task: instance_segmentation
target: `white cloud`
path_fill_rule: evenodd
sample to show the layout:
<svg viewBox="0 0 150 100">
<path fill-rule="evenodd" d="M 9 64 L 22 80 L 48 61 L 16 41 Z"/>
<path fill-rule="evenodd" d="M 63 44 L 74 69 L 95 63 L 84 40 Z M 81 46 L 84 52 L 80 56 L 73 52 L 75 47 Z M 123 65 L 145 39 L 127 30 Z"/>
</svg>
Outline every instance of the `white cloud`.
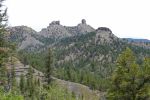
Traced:
<svg viewBox="0 0 150 100">
<path fill-rule="evenodd" d="M 141 38 L 145 38 L 150 39 L 150 29 L 149 31 L 150 23 L 150 16 L 149 12 L 150 12 L 149 0 L 6 0 L 6 5 L 8 6 L 9 22 L 12 25 L 26 25 L 31 27 L 39 31 L 42 28 L 46 27 L 51 21 L 56 20 L 60 20 L 62 25 L 73 26 L 78 24 L 82 18 L 86 19 L 88 24 L 89 24 L 95 28 L 102 26 L 109 27 L 114 33 L 116 35 L 120 37 L 128 37 Z"/>
</svg>

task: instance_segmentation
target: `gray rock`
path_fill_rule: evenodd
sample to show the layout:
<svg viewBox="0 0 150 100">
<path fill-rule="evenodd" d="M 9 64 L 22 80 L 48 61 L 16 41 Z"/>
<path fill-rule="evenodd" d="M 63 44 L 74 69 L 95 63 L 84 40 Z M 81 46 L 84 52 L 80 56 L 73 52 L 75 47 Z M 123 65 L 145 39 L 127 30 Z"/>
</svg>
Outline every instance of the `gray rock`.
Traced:
<svg viewBox="0 0 150 100">
<path fill-rule="evenodd" d="M 41 35 L 45 37 L 51 37 L 60 38 L 70 36 L 70 34 L 66 29 L 64 26 L 60 25 L 55 23 L 55 25 L 52 21 L 53 24 L 50 24 L 47 28 L 43 29 L 39 32 L 39 35 Z"/>
<path fill-rule="evenodd" d="M 95 31 L 99 32 L 97 31 L 105 31 L 111 33 L 113 32 L 108 28 L 106 27 L 100 27 Z"/>
<path fill-rule="evenodd" d="M 52 21 L 49 25 L 49 26 L 54 25 L 60 25 L 60 21 Z"/>
<path fill-rule="evenodd" d="M 19 46 L 19 50 L 21 50 L 27 48 L 29 46 L 31 46 L 37 48 L 39 46 L 45 45 L 43 43 L 37 40 L 33 37 L 31 35 L 27 35 L 25 40 L 23 41 L 22 42 Z"/>
<path fill-rule="evenodd" d="M 14 42 L 16 42 L 18 46 L 18 50 L 26 49 L 26 48 L 30 46 L 36 48 L 43 45 L 44 44 L 37 39 L 36 39 L 35 35 L 36 36 L 38 35 L 36 31 L 33 30 L 33 29 L 26 26 L 14 26 L 16 27 L 11 27 L 7 29 L 10 33 L 8 36 L 9 41 Z"/>
<path fill-rule="evenodd" d="M 86 24 L 86 20 L 84 19 L 83 18 L 81 22 L 83 23 L 81 24 Z"/>
<path fill-rule="evenodd" d="M 109 28 L 105 27 L 99 27 L 96 31 L 97 35 L 96 33 L 95 42 L 95 43 L 102 44 L 105 42 L 106 43 L 113 43 L 113 41 L 118 39 L 112 32 Z"/>
<path fill-rule="evenodd" d="M 86 20 L 84 19 L 82 19 L 81 23 L 76 26 L 69 27 L 67 26 L 60 25 L 60 22 L 58 21 L 52 21 L 47 28 L 42 29 L 39 33 L 41 35 L 45 37 L 49 37 L 62 38 L 76 35 L 80 34 L 84 34 L 86 33 L 95 31 L 95 29 L 90 26 L 86 24 Z"/>
</svg>

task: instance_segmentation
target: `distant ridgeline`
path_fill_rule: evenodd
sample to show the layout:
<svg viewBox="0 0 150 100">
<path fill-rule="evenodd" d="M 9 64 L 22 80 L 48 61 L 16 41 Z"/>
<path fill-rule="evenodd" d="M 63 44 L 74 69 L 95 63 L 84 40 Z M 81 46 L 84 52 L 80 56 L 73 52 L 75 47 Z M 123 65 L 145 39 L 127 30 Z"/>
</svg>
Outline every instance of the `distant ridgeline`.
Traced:
<svg viewBox="0 0 150 100">
<path fill-rule="evenodd" d="M 130 42 L 141 42 L 150 43 L 150 40 L 146 39 L 139 39 L 127 38 L 123 38 L 126 39 Z"/>
<path fill-rule="evenodd" d="M 53 50 L 54 59 L 55 63 L 54 65 L 55 67 L 55 71 L 54 76 L 55 76 L 62 79 L 69 80 L 84 84 L 89 86 L 92 84 L 94 84 L 93 88 L 97 88 L 95 84 L 93 83 L 104 85 L 109 82 L 103 79 L 109 77 L 112 73 L 115 67 L 114 63 L 115 63 L 117 56 L 127 47 L 131 48 L 138 58 L 139 56 L 138 62 L 141 63 L 142 59 L 145 57 L 150 57 L 150 45 L 146 44 L 141 46 L 141 44 L 135 45 L 137 43 L 132 43 L 118 37 L 114 35 L 110 29 L 105 27 L 101 27 L 97 29 L 95 29 L 89 25 L 87 24 L 85 19 L 84 19 L 76 26 L 74 26 L 70 27 L 61 25 L 59 21 L 52 21 L 47 28 L 43 28 L 40 32 L 37 32 L 30 28 L 26 26 L 23 26 L 9 27 L 8 30 L 10 33 L 8 37 L 8 40 L 16 43 L 19 56 L 22 61 L 25 58 L 27 58 L 27 62 L 38 69 L 43 71 L 44 69 L 44 62 L 45 56 L 47 52 L 47 49 L 50 48 Z M 133 42 L 136 41 L 142 41 L 146 42 L 150 40 L 133 40 Z M 132 41 L 131 39 L 127 39 L 127 40 Z M 104 86 L 102 87 L 106 87 L 108 86 Z"/>
<path fill-rule="evenodd" d="M 146 39 L 140 39 L 126 38 L 122 38 L 131 44 L 136 46 L 143 47 L 149 49 L 150 49 L 150 40 Z"/>
</svg>

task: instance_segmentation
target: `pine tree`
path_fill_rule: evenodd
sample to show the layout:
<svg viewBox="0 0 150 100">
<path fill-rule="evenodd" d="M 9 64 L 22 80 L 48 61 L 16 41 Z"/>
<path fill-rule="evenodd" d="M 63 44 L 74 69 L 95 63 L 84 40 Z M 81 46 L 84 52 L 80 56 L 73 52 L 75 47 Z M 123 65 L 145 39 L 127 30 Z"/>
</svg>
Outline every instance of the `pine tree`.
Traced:
<svg viewBox="0 0 150 100">
<path fill-rule="evenodd" d="M 17 84 L 16 80 L 15 67 L 16 66 L 12 66 L 11 73 L 12 77 L 11 78 L 12 84 L 12 88 L 16 88 Z"/>
<path fill-rule="evenodd" d="M 3 9 L 4 7 L 3 3 L 4 1 L 5 0 L 0 0 L 0 68 L 2 66 L 3 60 L 3 59 L 6 55 L 6 53 L 4 47 L 6 47 L 6 42 L 4 38 L 6 33 L 5 27 L 7 22 L 7 9 Z"/>
<path fill-rule="evenodd" d="M 4 83 L 6 76 L 6 69 L 4 65 L 3 67 L 3 62 L 5 57 L 7 57 L 7 49 L 5 48 L 6 46 L 6 42 L 4 38 L 5 36 L 6 31 L 5 28 L 7 21 L 7 9 L 3 9 L 4 7 L 3 3 L 4 1 L 5 0 L 0 0 L 0 79 L 1 83 Z"/>
<path fill-rule="evenodd" d="M 45 76 L 46 74 L 47 83 L 50 84 L 52 80 L 52 77 L 51 77 L 53 70 L 53 58 L 52 51 L 53 50 L 49 49 L 46 59 L 45 58 L 46 62 L 45 63 L 46 71 Z"/>
<path fill-rule="evenodd" d="M 25 91 L 25 78 L 23 74 L 21 74 L 20 79 L 20 90 L 23 95 Z"/>
<path fill-rule="evenodd" d="M 9 67 L 11 67 L 9 71 L 8 72 L 9 76 L 8 77 L 8 85 L 12 86 L 11 87 L 12 90 L 15 86 L 16 88 L 16 80 L 15 67 L 15 63 L 14 65 L 15 61 L 15 60 L 12 56 L 11 54 L 10 60 L 11 66 Z"/>
<path fill-rule="evenodd" d="M 5 29 L 7 22 L 8 18 L 7 17 L 7 7 L 6 9 L 2 9 L 4 8 L 3 2 L 6 0 L 0 0 L 0 47 L 4 45 L 5 42 L 4 35 L 6 31 Z"/>
<path fill-rule="evenodd" d="M 7 78 L 6 79 L 7 75 L 7 70 L 5 66 L 1 66 L 0 69 L 0 85 L 2 85 L 6 84 Z"/>
<path fill-rule="evenodd" d="M 112 80 L 112 85 L 107 94 L 107 99 L 110 100 L 148 100 L 149 96 L 148 91 L 150 84 L 150 67 L 149 65 L 150 63 L 148 64 L 145 63 L 143 66 L 139 66 L 136 62 L 136 59 L 132 51 L 128 48 L 118 57 L 117 62 L 117 66 L 115 72 L 113 73 Z"/>
<path fill-rule="evenodd" d="M 23 62 L 22 63 L 24 64 L 24 68 L 27 64 L 28 66 L 28 62 L 26 54 L 23 58 Z"/>
<path fill-rule="evenodd" d="M 26 88 L 26 94 L 25 95 L 30 98 L 32 98 L 34 95 L 35 87 L 34 82 L 33 71 L 31 67 L 29 67 L 27 76 L 27 80 L 25 88 Z"/>
</svg>

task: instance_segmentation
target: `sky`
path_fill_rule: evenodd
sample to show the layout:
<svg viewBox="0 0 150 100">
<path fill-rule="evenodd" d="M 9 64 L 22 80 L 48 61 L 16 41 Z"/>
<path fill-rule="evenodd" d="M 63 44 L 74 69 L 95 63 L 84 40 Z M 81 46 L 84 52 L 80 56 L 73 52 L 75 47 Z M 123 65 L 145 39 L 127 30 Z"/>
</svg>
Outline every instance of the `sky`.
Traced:
<svg viewBox="0 0 150 100">
<path fill-rule="evenodd" d="M 8 8 L 8 12 L 9 20 L 8 25 L 11 26 L 16 26 L 23 25 L 28 26 L 32 28 L 37 31 L 39 31 L 43 28 L 46 28 L 49 24 L 51 22 L 57 20 L 59 20 L 62 25 L 69 26 L 75 26 L 81 22 L 81 19 L 86 19 L 87 24 L 88 24 L 95 28 L 96 29 L 99 27 L 106 27 L 110 28 L 115 35 L 122 38 L 141 38 L 150 39 L 150 0 L 5 0 L 5 4 Z"/>
</svg>

